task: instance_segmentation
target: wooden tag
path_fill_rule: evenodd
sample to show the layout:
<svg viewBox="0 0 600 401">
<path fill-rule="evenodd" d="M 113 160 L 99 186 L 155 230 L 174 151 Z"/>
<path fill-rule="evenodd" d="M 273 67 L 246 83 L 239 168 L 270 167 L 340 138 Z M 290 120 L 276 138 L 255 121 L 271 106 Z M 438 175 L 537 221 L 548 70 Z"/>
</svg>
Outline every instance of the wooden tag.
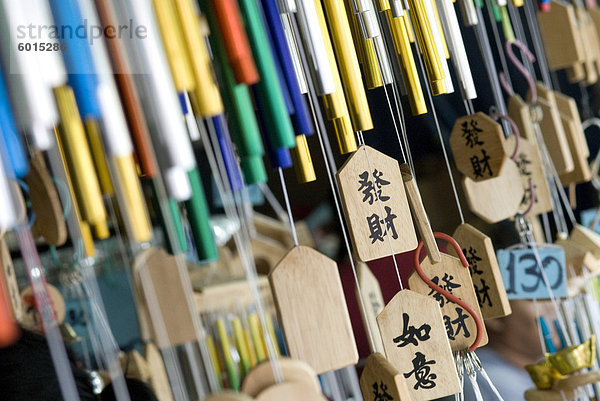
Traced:
<svg viewBox="0 0 600 401">
<path fill-rule="evenodd" d="M 597 32 L 593 21 L 584 7 L 576 7 L 576 14 L 580 30 L 580 36 L 584 49 L 585 56 L 584 67 L 586 71 L 586 79 L 585 83 L 588 85 L 594 85 L 598 80 L 598 71 L 597 66 L 599 51 L 598 45 L 599 41 Z"/>
<path fill-rule="evenodd" d="M 574 171 L 559 175 L 563 185 L 586 182 L 590 180 L 592 176 L 587 158 L 589 157 L 589 149 L 582 125 L 577 105 L 574 99 L 559 92 L 554 92 L 557 104 L 561 117 L 567 138 L 569 148 L 574 161 Z"/>
<path fill-rule="evenodd" d="M 20 295 L 22 308 L 22 320 L 20 321 L 21 325 L 28 329 L 33 331 L 42 332 L 42 321 L 36 308 L 35 299 L 31 285 L 29 285 L 22 290 Z M 64 298 L 56 287 L 50 284 L 47 284 L 47 289 L 55 315 L 56 322 L 60 325 L 64 322 L 66 311 Z"/>
<path fill-rule="evenodd" d="M 531 200 L 531 195 L 529 179 L 532 180 L 535 197 L 535 203 L 529 214 L 533 216 L 552 211 L 552 201 L 547 181 L 545 176 L 541 157 L 537 146 L 533 144 L 530 140 L 523 138 L 519 138 L 519 149 L 514 161 L 518 167 L 521 180 L 523 186 L 524 194 L 521 200 L 519 210 L 524 211 L 529 207 Z M 516 137 L 512 136 L 507 139 L 507 149 L 514 149 Z"/>
<path fill-rule="evenodd" d="M 314 370 L 307 363 L 297 360 L 283 357 L 278 359 L 278 364 L 281 370 L 284 382 L 298 382 L 302 383 L 306 386 L 311 387 L 317 392 L 321 391 L 320 383 Z M 276 384 L 273 374 L 273 370 L 270 361 L 265 361 L 252 368 L 244 379 L 241 388 L 241 392 L 251 397 L 255 397 L 266 389 Z"/>
<path fill-rule="evenodd" d="M 466 258 L 469 263 L 469 269 L 480 309 L 484 319 L 503 317 L 512 313 L 502 278 L 499 268 L 491 238 L 486 235 L 469 224 L 460 224 L 453 234 L 453 237 L 460 245 Z M 455 257 L 454 248 L 449 247 L 449 252 Z"/>
<path fill-rule="evenodd" d="M 535 141 L 535 133 L 533 125 L 533 122 L 529 106 L 524 101 L 520 96 L 515 94 L 509 97 L 507 103 L 507 110 L 509 115 L 517 125 L 520 133 L 520 137 Z"/>
<path fill-rule="evenodd" d="M 280 321 L 285 335 L 286 343 L 290 357 L 307 362 L 318 374 L 355 364 L 358 360 L 358 354 L 336 262 L 311 248 L 302 245 L 291 249 L 270 274 L 269 278 Z"/>
<path fill-rule="evenodd" d="M 193 323 L 193 316 L 187 301 L 181 277 L 175 257 L 162 250 L 151 248 L 136 257 L 134 264 L 134 271 L 137 272 L 136 282 L 143 295 L 143 302 L 148 309 L 152 308 L 152 303 L 148 302 L 151 298 L 159 307 L 159 311 L 165 327 L 167 338 L 164 338 L 156 332 L 160 323 L 153 321 L 151 312 L 149 315 L 153 329 L 154 341 L 160 349 L 172 346 L 185 344 L 196 340 L 196 335 Z"/>
<path fill-rule="evenodd" d="M 279 401 L 283 400 L 288 401 L 329 401 L 320 391 L 316 391 L 312 386 L 306 386 L 305 384 L 297 382 L 284 382 L 272 386 L 263 391 L 256 397 L 256 401 Z"/>
<path fill-rule="evenodd" d="M 565 68 L 570 66 L 585 59 L 584 47 L 581 39 L 574 7 L 570 4 L 565 2 L 552 1 L 550 10 L 546 12 L 538 12 L 537 16 L 540 32 L 543 40 L 548 66 L 551 70 L 555 70 Z"/>
<path fill-rule="evenodd" d="M 410 276 L 408 281 L 410 289 L 436 300 L 441 308 L 447 335 L 453 351 L 459 351 L 469 348 L 473 343 L 477 333 L 475 321 L 463 308 L 456 304 L 447 300 L 447 298 L 432 289 L 421 279 L 417 273 L 413 272 Z M 459 298 L 473 308 L 483 323 L 483 318 L 468 268 L 463 267 L 459 259 L 455 257 L 442 253 L 442 261 L 433 265 L 427 256 L 421 263 L 421 267 L 424 273 L 440 286 Z M 480 346 L 485 346 L 488 341 L 487 333 L 484 326 Z"/>
<path fill-rule="evenodd" d="M 450 345 L 438 303 L 433 299 L 410 290 L 402 290 L 395 295 L 377 318 L 388 361 L 401 373 L 409 391 L 411 400 L 422 401 L 434 399 L 458 393 L 461 389 Z"/>
<path fill-rule="evenodd" d="M 151 343 L 147 343 L 145 347 L 145 357 L 150 376 L 150 383 L 159 401 L 173 401 L 170 385 L 162 357 L 155 345 Z"/>
<path fill-rule="evenodd" d="M 238 393 L 231 391 L 225 391 L 218 393 L 212 394 L 202 400 L 205 401 L 250 401 L 254 400 L 254 399 L 244 394 Z M 163 401 L 162 399 L 159 401 Z"/>
<path fill-rule="evenodd" d="M 486 222 L 491 224 L 496 223 L 508 218 L 514 217 L 519 210 L 520 205 L 524 195 L 524 190 L 521 181 L 520 172 L 517 166 L 511 159 L 507 160 L 500 176 L 484 181 L 476 182 L 467 177 L 463 178 L 463 186 L 468 204 L 471 211 Z"/>
<path fill-rule="evenodd" d="M 593 274 L 600 273 L 600 263 L 589 250 L 570 239 L 558 239 L 554 244 L 561 246 L 564 250 L 568 273 L 571 269 L 578 276 L 584 276 L 583 268 L 584 266 Z"/>
<path fill-rule="evenodd" d="M 412 400 L 406 381 L 402 375 L 381 353 L 377 352 L 369 355 L 360 378 L 359 384 L 364 401 L 399 401 Z"/>
<path fill-rule="evenodd" d="M 6 287 L 4 293 L 7 294 L 7 302 L 11 310 L 16 321 L 22 321 L 23 315 L 23 307 L 13 263 L 9 250 L 4 238 L 0 238 L 0 273 L 2 276 L 3 282 Z"/>
<path fill-rule="evenodd" d="M 36 218 L 32 227 L 32 232 L 35 238 L 42 236 L 48 245 L 61 246 L 67 241 L 67 231 L 65 219 L 63 217 L 63 211 L 58 194 L 51 177 L 46 168 L 40 153 L 30 159 L 30 170 L 25 180 L 29 188 L 29 196 Z"/>
<path fill-rule="evenodd" d="M 542 111 L 542 118 L 539 123 L 542 135 L 547 149 L 558 174 L 563 174 L 573 171 L 574 167 L 573 157 L 570 152 L 567 139 L 555 99 L 554 93 L 538 81 L 536 87 L 538 94 L 537 103 Z"/>
<path fill-rule="evenodd" d="M 568 82 L 573 84 L 583 82 L 586 78 L 586 71 L 583 63 L 578 62 L 567 68 L 566 70 Z"/>
<path fill-rule="evenodd" d="M 366 332 L 370 329 L 372 333 L 376 352 L 384 353 L 383 345 L 377 324 L 376 318 L 383 309 L 385 305 L 379 282 L 368 266 L 368 265 L 362 262 L 357 262 L 356 266 L 357 270 L 358 281 L 362 294 L 365 307 L 365 312 L 360 308 L 363 324 Z M 359 299 L 358 291 L 355 290 L 357 299 Z"/>
<path fill-rule="evenodd" d="M 571 240 L 592 253 L 595 258 L 600 259 L 600 234 L 597 233 L 584 226 L 578 224 L 573 227 L 570 236 Z"/>
<path fill-rule="evenodd" d="M 408 199 L 411 207 L 412 213 L 421 237 L 426 247 L 427 254 L 433 261 L 438 262 L 441 258 L 436 240 L 433 234 L 428 217 L 423 204 L 419 189 L 413 177 L 409 165 L 405 163 L 400 166 Z"/>
<path fill-rule="evenodd" d="M 498 250 L 497 257 L 507 294 L 509 299 L 538 299 L 550 297 L 537 263 L 535 255 L 531 248 L 522 249 Z M 567 293 L 567 286 L 564 250 L 556 245 L 537 249 L 539 257 L 549 282 L 554 297 L 565 297 Z"/>
<path fill-rule="evenodd" d="M 143 358 L 137 350 L 133 350 L 125 354 L 120 354 L 120 362 L 124 377 L 137 379 L 145 383 L 146 383 L 151 379 L 151 374 L 145 359 Z"/>
<path fill-rule="evenodd" d="M 457 119 L 452 130 L 449 141 L 457 168 L 460 172 L 474 181 L 482 181 L 499 176 L 502 168 L 508 157 L 503 147 L 504 137 L 501 125 L 482 112 L 461 117 Z"/>
<path fill-rule="evenodd" d="M 394 159 L 370 147 L 362 145 L 346 162 L 337 173 L 341 194 L 350 231 L 359 259 L 363 261 L 368 261 L 392 255 L 392 248 L 394 254 L 402 253 L 417 248 L 417 240 L 398 162 Z"/>
</svg>

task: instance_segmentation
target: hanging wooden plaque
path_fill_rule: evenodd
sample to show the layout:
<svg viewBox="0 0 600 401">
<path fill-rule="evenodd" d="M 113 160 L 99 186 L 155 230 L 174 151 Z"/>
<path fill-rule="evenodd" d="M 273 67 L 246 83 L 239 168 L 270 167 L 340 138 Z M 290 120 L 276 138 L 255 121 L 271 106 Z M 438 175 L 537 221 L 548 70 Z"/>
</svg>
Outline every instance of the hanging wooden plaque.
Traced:
<svg viewBox="0 0 600 401">
<path fill-rule="evenodd" d="M 570 66 L 585 59 L 583 43 L 581 39 L 574 7 L 570 4 L 565 2 L 552 1 L 550 10 L 546 12 L 538 12 L 537 17 L 541 35 L 543 40 L 548 66 L 551 70 L 555 70 L 565 68 Z"/>
<path fill-rule="evenodd" d="M 303 383 L 297 382 L 284 382 L 272 386 L 266 389 L 255 398 L 256 401 L 279 401 L 283 400 L 288 401 L 329 401 L 320 391 L 316 391 L 312 386 L 307 386 Z"/>
<path fill-rule="evenodd" d="M 559 92 L 554 92 L 564 129 L 567 136 L 568 145 L 574 161 L 574 168 L 572 172 L 560 174 L 560 178 L 563 185 L 567 185 L 571 183 L 580 183 L 589 181 L 592 176 L 587 158 L 589 157 L 589 149 L 582 125 L 577 105 L 574 99 Z"/>
<path fill-rule="evenodd" d="M 290 250 L 269 276 L 274 299 L 285 336 L 286 343 L 290 357 L 304 361 L 310 365 L 318 374 L 355 364 L 358 360 L 358 354 L 336 262 L 310 247 L 298 246 Z"/>
<path fill-rule="evenodd" d="M 22 320 L 20 321 L 21 325 L 28 329 L 33 331 L 42 332 L 42 321 L 37 309 L 35 299 L 31 285 L 29 285 L 20 292 L 22 311 Z M 46 284 L 49 297 L 52 303 L 56 321 L 59 325 L 63 323 L 66 315 L 66 310 L 64 298 L 56 287 L 50 284 Z"/>
<path fill-rule="evenodd" d="M 541 132 L 549 154 L 558 174 L 563 174 L 573 171 L 574 167 L 573 158 L 570 152 L 567 139 L 555 99 L 554 93 L 546 88 L 542 83 L 537 82 L 536 87 L 538 95 L 537 104 L 541 109 L 542 113 L 542 118 L 539 123 Z"/>
<path fill-rule="evenodd" d="M 4 285 L 6 286 L 4 293 L 7 294 L 7 301 L 10 308 L 16 321 L 20 322 L 23 317 L 23 312 L 22 301 L 20 295 L 13 263 L 9 250 L 4 238 L 0 238 L 0 273 L 2 276 Z"/>
<path fill-rule="evenodd" d="M 314 370 L 306 363 L 298 360 L 282 357 L 277 360 L 278 364 L 285 382 L 299 382 L 313 387 L 315 391 L 320 392 L 321 390 L 320 383 Z M 270 361 L 264 361 L 251 369 L 244 379 L 241 388 L 241 392 L 251 397 L 255 397 L 260 393 L 271 386 L 275 385 L 276 383 L 273 373 L 273 368 Z"/>
<path fill-rule="evenodd" d="M 432 298 L 438 302 L 441 308 L 447 335 L 453 351 L 468 349 L 473 343 L 477 333 L 475 321 L 462 307 L 450 301 L 444 296 L 432 289 L 421 279 L 417 273 L 413 272 L 409 278 L 409 289 Z M 458 258 L 442 253 L 442 261 L 433 265 L 427 256 L 421 263 L 421 267 L 424 273 L 434 282 L 472 307 L 483 322 L 483 318 L 475 292 L 469 269 L 464 267 Z M 488 339 L 484 326 L 480 346 L 487 344 Z"/>
<path fill-rule="evenodd" d="M 531 140 L 535 143 L 535 133 L 530 108 L 519 95 L 514 94 L 509 97 L 507 103 L 507 108 L 508 114 L 516 124 L 519 130 L 521 138 L 525 138 Z"/>
<path fill-rule="evenodd" d="M 417 240 L 398 162 L 394 159 L 370 147 L 363 145 L 350 157 L 337 173 L 341 194 L 350 231 L 359 259 L 363 261 L 368 261 L 392 255 L 415 249 L 417 245 Z"/>
<path fill-rule="evenodd" d="M 514 161 L 518 167 L 524 192 L 519 208 L 522 211 L 526 211 L 531 202 L 531 190 L 529 182 L 531 178 L 535 197 L 535 204 L 528 214 L 533 216 L 548 212 L 552 210 L 552 202 L 550 192 L 543 168 L 542 160 L 537 146 L 531 141 L 524 138 L 519 138 L 519 148 Z M 516 137 L 512 136 L 507 139 L 507 149 L 514 149 Z"/>
<path fill-rule="evenodd" d="M 480 309 L 484 319 L 503 317 L 512 313 L 496 257 L 493 245 L 490 237 L 468 224 L 460 224 L 453 234 L 453 237 L 460 245 L 466 258 L 469 263 L 469 269 Z M 451 255 L 456 256 L 454 248 L 449 247 L 449 251 Z"/>
<path fill-rule="evenodd" d="M 503 146 L 504 137 L 501 125 L 482 112 L 461 117 L 457 119 L 452 130 L 449 141 L 457 168 L 461 173 L 474 181 L 482 181 L 499 176 L 503 166 L 508 157 Z"/>
<path fill-rule="evenodd" d="M 176 345 L 181 345 L 189 342 L 196 341 L 196 335 L 191 308 L 185 295 L 184 283 L 190 279 L 181 278 L 181 274 L 187 274 L 187 268 L 184 273 L 180 273 L 176 258 L 162 250 L 151 248 L 138 255 L 134 262 L 134 271 L 137 272 L 136 284 L 143 295 L 140 300 L 147 309 L 151 324 L 155 342 L 160 349 Z M 152 304 L 147 301 L 152 298 L 159 308 L 154 314 L 160 314 L 162 322 L 152 319 Z M 161 335 L 164 329 L 166 336 Z M 164 324 L 164 328 L 159 327 Z"/>
<path fill-rule="evenodd" d="M 376 318 L 384 308 L 385 304 L 379 282 L 366 263 L 358 262 L 356 266 L 359 286 L 362 294 L 364 306 L 364 314 L 362 308 L 360 308 L 365 332 L 371 331 L 376 352 L 384 353 L 383 343 L 379 331 Z M 356 297 L 359 299 L 358 291 L 356 291 Z"/>
<path fill-rule="evenodd" d="M 408 387 L 407 382 L 397 368 L 394 367 L 381 353 L 377 352 L 369 355 L 360 378 L 359 384 L 364 401 L 401 401 L 412 400 Z"/>
<path fill-rule="evenodd" d="M 147 365 L 150 375 L 150 384 L 156 395 L 159 401 L 173 401 L 173 398 L 168 378 L 162 357 L 154 344 L 150 343 L 146 344 L 144 353 Z"/>
<path fill-rule="evenodd" d="M 571 240 L 592 253 L 595 258 L 600 259 L 600 235 L 594 231 L 582 225 L 577 224 L 573 228 L 570 236 Z"/>
<path fill-rule="evenodd" d="M 509 159 L 506 162 L 501 175 L 495 178 L 480 182 L 476 182 L 467 177 L 463 178 L 463 186 L 470 210 L 476 215 L 485 221 L 491 224 L 496 223 L 508 218 L 514 217 L 519 210 L 520 205 L 524 195 L 524 190 L 521 181 L 520 171 L 515 163 Z"/>
<path fill-rule="evenodd" d="M 57 191 L 51 177 L 44 164 L 41 154 L 39 153 L 30 160 L 30 170 L 25 180 L 29 188 L 29 195 L 33 210 L 36 216 L 32 228 L 33 237 L 43 237 L 48 245 L 59 246 L 63 245 L 67 239 L 67 230 L 62 208 Z"/>
<path fill-rule="evenodd" d="M 584 7 L 576 7 L 576 14 L 580 30 L 580 36 L 584 49 L 585 56 L 584 65 L 586 72 L 586 77 L 585 84 L 592 85 L 598 81 L 598 73 L 597 64 L 600 50 L 598 46 L 599 42 L 598 34 L 593 21 Z"/>
<path fill-rule="evenodd" d="M 148 366 L 146 361 L 137 350 L 133 350 L 125 354 L 121 353 L 119 357 L 122 371 L 125 377 L 139 380 L 145 383 L 149 381 L 151 377 L 151 373 Z"/>
<path fill-rule="evenodd" d="M 585 67 L 583 63 L 577 62 L 571 66 L 566 69 L 566 73 L 568 82 L 573 84 L 583 82 L 586 78 L 586 72 Z"/>
<path fill-rule="evenodd" d="M 571 270 L 578 276 L 584 276 L 584 267 L 588 269 L 593 274 L 600 273 L 600 264 L 599 262 L 588 249 L 575 242 L 571 239 L 557 239 L 554 244 L 561 246 L 564 249 L 567 266 L 567 275 Z"/>
<path fill-rule="evenodd" d="M 386 306 L 377 319 L 388 361 L 400 372 L 410 394 L 410 399 L 416 401 L 423 401 L 439 398 L 458 393 L 461 389 L 450 345 L 438 303 L 433 299 L 410 290 L 402 290 L 396 294 Z"/>
</svg>

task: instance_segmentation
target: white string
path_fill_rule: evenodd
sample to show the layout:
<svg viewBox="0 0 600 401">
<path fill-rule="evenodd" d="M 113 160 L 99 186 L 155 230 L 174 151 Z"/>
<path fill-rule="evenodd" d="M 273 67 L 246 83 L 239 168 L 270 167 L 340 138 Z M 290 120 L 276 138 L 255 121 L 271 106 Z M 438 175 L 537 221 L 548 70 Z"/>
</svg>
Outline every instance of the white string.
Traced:
<svg viewBox="0 0 600 401">
<path fill-rule="evenodd" d="M 268 326 L 265 316 L 265 310 L 261 294 L 258 287 L 258 278 L 250 244 L 249 230 L 246 219 L 243 218 L 244 210 L 244 198 L 246 190 L 245 184 L 242 179 L 242 194 L 237 191 L 232 191 L 228 181 L 227 172 L 222 153 L 212 147 L 217 147 L 219 143 L 214 126 L 209 118 L 208 123 L 208 129 L 212 142 L 208 137 L 206 130 L 200 128 L 200 132 L 209 164 L 213 172 L 217 189 L 222 199 L 227 218 L 240 221 L 241 229 L 235 232 L 233 236 L 252 295 L 261 327 L 274 378 L 277 383 L 283 382 L 283 376 L 276 352 L 274 341 L 269 334 Z"/>
<path fill-rule="evenodd" d="M 279 175 L 287 211 L 290 228 L 293 237 L 294 245 L 299 247 L 299 242 L 292 213 L 291 208 L 289 197 L 282 168 L 278 167 L 278 173 Z"/>
<path fill-rule="evenodd" d="M 317 107 L 318 103 L 313 83 L 311 79 L 307 79 L 308 91 L 308 101 L 312 116 L 314 121 L 316 121 L 315 128 L 317 137 L 319 141 L 321 152 L 325 165 L 328 179 L 336 208 L 337 215 L 349 260 L 358 297 L 358 302 L 361 309 L 361 313 L 366 317 L 366 307 L 361 288 L 359 284 L 356 266 L 345 225 L 342 210 L 343 206 L 340 200 L 339 190 L 337 186 L 337 182 L 333 177 L 337 170 L 330 147 L 325 145 L 329 144 L 327 138 L 322 132 L 327 132 L 320 109 Z M 373 331 L 368 320 L 366 322 L 367 335 L 371 352 L 376 352 Z M 306 60 L 306 55 L 301 45 L 298 49 L 307 77 L 311 77 Z M 292 26 L 295 37 L 298 37 L 298 29 L 295 19 L 292 19 Z"/>
<path fill-rule="evenodd" d="M 540 69 L 543 82 L 550 89 L 554 88 L 550 76 L 546 58 L 537 22 L 535 7 L 534 2 L 525 2 L 525 15 L 530 34 L 531 34 L 538 65 Z"/>
<path fill-rule="evenodd" d="M 439 138 L 443 153 L 448 174 L 452 188 L 455 200 L 461 223 L 464 225 L 465 221 L 457 190 L 452 172 L 452 170 L 450 166 L 448 154 L 446 149 L 439 122 L 436 110 L 431 92 L 429 85 L 425 84 L 426 90 L 431 108 L 432 113 L 436 127 L 437 133 Z M 419 66 L 422 72 L 425 73 L 424 66 L 421 54 L 417 51 L 417 58 L 419 62 Z"/>
<path fill-rule="evenodd" d="M 504 401 L 504 399 L 503 398 L 494 384 L 483 367 L 480 370 L 481 375 L 482 375 L 496 396 L 500 401 Z"/>
<path fill-rule="evenodd" d="M 557 301 L 554 295 L 547 276 L 543 267 L 539 253 L 531 232 L 527 232 L 525 235 L 527 241 L 526 245 L 529 246 L 533 253 L 536 261 L 536 264 L 549 295 L 549 296 L 557 314 L 557 317 L 561 330 L 565 336 L 565 340 L 567 345 L 571 345 L 565 323 L 560 312 L 559 306 Z"/>
<path fill-rule="evenodd" d="M 548 352 L 546 346 L 544 337 L 541 326 L 541 321 L 540 319 L 541 317 L 539 309 L 539 306 L 537 302 L 537 298 L 533 298 L 533 302 L 536 313 L 536 325 L 538 332 L 541 348 L 544 355 Z"/>
<path fill-rule="evenodd" d="M 474 373 L 472 374 L 467 375 L 471 384 L 475 397 L 477 401 L 483 401 L 483 397 L 480 389 L 476 380 L 476 377 Z"/>
<path fill-rule="evenodd" d="M 497 23 L 493 14 L 492 7 L 486 7 L 489 21 L 493 34 L 494 40 L 500 60 L 501 67 L 506 79 L 507 83 L 512 87 L 512 82 L 510 77 L 506 56 L 504 52 L 504 48 L 500 37 L 498 28 Z M 495 79 L 498 80 L 498 75 L 496 75 Z M 482 19 L 482 23 L 484 23 Z"/>
<path fill-rule="evenodd" d="M 393 123 L 396 136 L 397 136 L 398 142 L 403 160 L 403 162 L 407 162 L 407 158 L 404 151 L 404 148 L 400 139 L 400 135 L 396 120 L 391 103 L 385 82 L 383 74 L 383 63 L 381 58 L 383 57 L 379 52 L 378 46 L 374 46 L 376 58 L 381 79 L 382 79 L 382 86 L 384 90 L 389 112 L 392 118 Z"/>
<path fill-rule="evenodd" d="M 75 382 L 66 351 L 58 326 L 47 289 L 43 268 L 39 258 L 33 237 L 27 224 L 24 224 L 17 229 L 20 248 L 30 281 L 33 294 L 42 322 L 50 354 L 63 398 L 70 401 L 77 401 L 80 399 L 76 388 Z"/>
<path fill-rule="evenodd" d="M 259 183 L 259 187 L 265 198 L 278 217 L 280 221 L 287 222 L 288 217 L 286 212 L 283 208 L 280 203 L 274 195 L 269 186 L 265 183 Z"/>
</svg>

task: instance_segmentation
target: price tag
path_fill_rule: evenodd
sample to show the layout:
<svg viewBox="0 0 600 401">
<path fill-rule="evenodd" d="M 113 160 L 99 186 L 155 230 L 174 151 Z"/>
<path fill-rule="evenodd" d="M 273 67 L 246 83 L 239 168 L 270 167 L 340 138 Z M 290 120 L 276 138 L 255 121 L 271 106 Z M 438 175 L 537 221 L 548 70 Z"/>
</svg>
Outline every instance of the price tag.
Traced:
<svg viewBox="0 0 600 401">
<path fill-rule="evenodd" d="M 510 250 L 499 250 L 497 256 L 502 276 L 509 299 L 541 299 L 550 297 L 534 253 L 533 249 L 512 249 Z M 565 264 L 565 251 L 559 247 L 538 248 L 539 257 L 554 297 L 567 297 L 567 285 Z"/>
</svg>

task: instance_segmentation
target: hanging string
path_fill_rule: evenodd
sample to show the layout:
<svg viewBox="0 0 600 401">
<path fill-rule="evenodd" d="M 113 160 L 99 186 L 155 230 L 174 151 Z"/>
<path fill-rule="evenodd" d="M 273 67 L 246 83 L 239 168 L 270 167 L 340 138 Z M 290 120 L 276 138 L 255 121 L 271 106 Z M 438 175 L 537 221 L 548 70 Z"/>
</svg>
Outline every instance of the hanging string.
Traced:
<svg viewBox="0 0 600 401">
<path fill-rule="evenodd" d="M 561 331 L 566 335 L 565 339 L 568 340 L 567 335 L 566 337 L 567 332 L 566 325 L 560 313 L 559 305 L 553 293 L 549 280 L 547 276 L 544 268 L 536 245 L 531 231 L 528 231 L 525 235 L 527 239 L 526 245 L 532 249 L 540 275 L 548 292 L 552 304 L 557 314 L 557 317 Z M 567 344 L 571 346 L 570 341 L 567 341 Z"/>
<path fill-rule="evenodd" d="M 286 211 L 283 208 L 280 203 L 274 195 L 269 186 L 265 183 L 261 183 L 258 185 L 265 198 L 278 217 L 280 221 L 286 222 L 288 218 Z"/>
<path fill-rule="evenodd" d="M 507 113 L 506 105 L 502 93 L 498 79 L 498 75 L 490 45 L 490 41 L 488 36 L 484 18 L 480 7 L 475 7 L 480 22 L 474 26 L 474 30 L 479 49 L 482 57 L 488 78 L 488 82 L 490 82 L 495 103 L 500 113 L 505 114 Z M 506 133 L 508 130 L 508 124 L 504 122 L 502 123 Z"/>
<path fill-rule="evenodd" d="M 508 2 L 507 6 L 512 23 L 513 28 L 516 38 L 521 42 L 525 44 L 527 43 L 527 39 L 524 33 L 524 31 L 518 11 L 511 2 Z M 521 54 L 527 67 L 530 72 L 533 79 L 537 81 L 537 77 L 536 72 L 533 66 L 533 60 L 525 57 L 525 53 L 523 49 L 521 49 Z"/>
<path fill-rule="evenodd" d="M 549 70 L 537 22 L 535 6 L 534 2 L 525 2 L 525 15 L 528 27 L 532 40 L 536 57 L 541 74 L 543 83 L 550 89 L 553 89 L 552 81 L 550 77 Z"/>
<path fill-rule="evenodd" d="M 318 107 L 318 101 L 312 80 L 307 78 L 308 100 L 309 106 L 314 121 L 316 121 L 315 128 L 317 137 L 319 141 L 321 153 L 324 161 L 328 179 L 333 197 L 339 224 L 341 229 L 345 247 L 349 260 L 358 297 L 358 302 L 363 316 L 366 316 L 366 307 L 361 288 L 359 284 L 358 277 L 351 247 L 343 216 L 339 190 L 337 186 L 337 182 L 333 177 L 337 171 L 334 161 L 332 164 L 333 157 L 328 158 L 328 154 L 332 156 L 331 148 L 324 146 L 329 142 L 322 137 L 327 133 L 321 111 Z M 366 321 L 366 328 L 369 345 L 371 352 L 376 352 L 373 331 L 368 321 Z M 306 76 L 310 76 L 305 52 L 302 46 L 298 46 L 298 50 Z M 291 25 L 292 25 L 294 36 L 299 37 L 297 24 L 294 18 Z"/>
<path fill-rule="evenodd" d="M 484 378 L 489 386 L 496 396 L 500 401 L 504 401 L 502 397 L 485 370 L 482 365 L 480 360 L 475 352 L 467 352 L 466 356 L 470 363 L 474 368 L 474 370 L 478 371 Z"/>
<path fill-rule="evenodd" d="M 450 165 L 448 154 L 446 149 L 439 122 L 436 110 L 431 92 L 429 85 L 425 84 L 426 90 L 435 124 L 437 133 L 440 141 L 448 174 L 452 188 L 456 205 L 460 219 L 462 225 L 465 221 L 462 209 L 454 179 Z M 416 52 L 420 70 L 425 73 L 423 61 L 421 54 L 418 52 Z"/>
<path fill-rule="evenodd" d="M 539 310 L 539 306 L 537 300 L 537 298 L 533 298 L 533 302 L 536 315 L 536 325 L 538 332 L 538 334 L 543 355 L 547 354 L 547 350 L 541 325 L 541 315 Z"/>
<path fill-rule="evenodd" d="M 374 46 L 376 58 L 381 79 L 382 79 L 383 87 L 388 107 L 389 112 L 392 118 L 395 133 L 397 137 L 401 153 L 403 160 L 403 162 L 407 162 L 407 158 L 404 151 L 404 148 L 400 139 L 400 135 L 398 127 L 389 96 L 385 82 L 383 70 L 382 54 L 380 54 L 380 50 L 378 46 Z M 357 135 L 362 136 L 362 132 Z"/>
<path fill-rule="evenodd" d="M 291 208 L 289 197 L 282 168 L 278 167 L 278 172 L 280 179 L 286 207 L 287 211 L 290 228 L 293 237 L 294 245 L 299 246 L 298 238 L 294 221 L 292 213 Z"/>
<path fill-rule="evenodd" d="M 60 334 L 51 300 L 47 290 L 47 286 L 43 270 L 30 229 L 25 225 L 17 228 L 17 234 L 19 238 L 19 244 L 24 261 L 26 266 L 34 297 L 42 322 L 52 361 L 54 366 L 63 399 L 78 401 L 79 398 L 70 364 L 67 355 L 64 343 Z"/>
<path fill-rule="evenodd" d="M 486 7 L 489 21 L 490 25 L 492 29 L 494 40 L 497 50 L 499 57 L 502 70 L 503 73 L 508 76 L 508 66 L 504 52 L 503 47 L 498 28 L 492 9 L 488 2 Z M 512 88 L 512 83 L 510 77 L 507 77 L 507 80 Z M 481 23 L 485 24 L 482 18 Z"/>
<path fill-rule="evenodd" d="M 249 232 L 246 219 L 243 218 L 244 209 L 244 203 L 248 198 L 243 196 L 247 189 L 245 183 L 242 178 L 241 194 L 237 191 L 233 191 L 229 183 L 222 153 L 212 147 L 218 147 L 219 142 L 212 120 L 208 119 L 208 131 L 212 140 L 209 140 L 206 130 L 201 129 L 200 132 L 209 164 L 215 177 L 215 182 L 228 217 L 232 219 L 237 219 L 240 223 L 241 229 L 235 232 L 233 237 L 241 259 L 256 308 L 261 328 L 264 334 L 264 339 L 274 378 L 277 383 L 283 382 L 283 374 L 278 359 L 273 338 L 269 334 L 268 324 L 266 320 L 266 314 L 261 294 L 258 287 L 258 279 L 255 262 L 251 252 Z"/>
</svg>

